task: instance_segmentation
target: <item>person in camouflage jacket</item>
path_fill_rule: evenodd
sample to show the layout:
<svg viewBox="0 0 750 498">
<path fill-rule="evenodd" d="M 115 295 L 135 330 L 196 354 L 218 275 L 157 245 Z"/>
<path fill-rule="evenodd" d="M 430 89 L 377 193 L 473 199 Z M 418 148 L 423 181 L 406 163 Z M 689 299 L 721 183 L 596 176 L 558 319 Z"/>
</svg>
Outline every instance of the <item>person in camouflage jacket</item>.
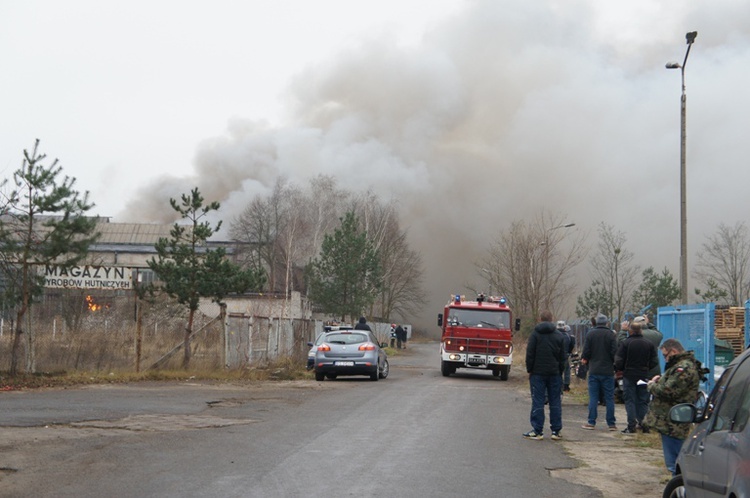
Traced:
<svg viewBox="0 0 750 498">
<path fill-rule="evenodd" d="M 702 375 L 701 363 L 696 360 L 692 351 L 685 351 L 681 343 L 676 339 L 667 339 L 661 344 L 660 349 L 666 361 L 665 370 L 661 376 L 657 375 L 650 380 L 647 387 L 648 391 L 653 397 L 649 411 L 644 420 L 643 425 L 653 429 L 661 434 L 662 444 L 666 468 L 675 474 L 675 463 L 683 442 L 688 436 L 691 428 L 690 424 L 674 423 L 669 420 L 669 412 L 672 407 L 681 403 L 694 403 L 697 399 L 700 380 Z"/>
</svg>

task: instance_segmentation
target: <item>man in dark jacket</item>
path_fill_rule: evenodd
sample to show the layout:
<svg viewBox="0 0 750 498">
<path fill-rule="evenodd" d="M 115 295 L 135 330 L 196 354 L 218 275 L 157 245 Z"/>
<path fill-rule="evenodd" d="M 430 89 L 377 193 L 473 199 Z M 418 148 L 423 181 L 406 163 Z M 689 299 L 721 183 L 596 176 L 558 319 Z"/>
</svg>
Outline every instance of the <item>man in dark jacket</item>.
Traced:
<svg viewBox="0 0 750 498">
<path fill-rule="evenodd" d="M 354 327 L 355 330 L 363 330 L 372 331 L 370 327 L 366 322 L 366 318 L 364 317 L 360 317 L 358 322 Z"/>
<path fill-rule="evenodd" d="M 561 440 L 562 419 L 561 398 L 562 374 L 564 369 L 565 357 L 562 333 L 556 329 L 552 321 L 552 313 L 544 310 L 541 314 L 541 323 L 537 324 L 528 341 L 526 353 L 526 366 L 530 381 L 532 400 L 530 419 L 532 430 L 522 435 L 526 438 L 538 440 L 543 439 L 543 430 L 545 419 L 544 406 L 546 397 L 549 402 L 549 412 L 551 435 L 552 440 Z"/>
<path fill-rule="evenodd" d="M 397 341 L 397 349 L 401 349 L 405 347 L 406 337 L 406 333 L 404 329 L 401 324 L 398 324 L 395 330 Z"/>
<path fill-rule="evenodd" d="M 595 318 L 596 326 L 587 332 L 581 357 L 581 361 L 588 366 L 588 386 L 589 400 L 588 421 L 581 428 L 591 430 L 595 429 L 597 416 L 597 409 L 602 391 L 606 408 L 606 420 L 609 430 L 616 431 L 615 405 L 614 400 L 614 362 L 617 346 L 615 332 L 608 327 L 609 320 L 605 315 L 599 314 Z"/>
<path fill-rule="evenodd" d="M 663 339 L 663 334 L 649 321 L 648 315 L 644 314 L 643 316 L 635 317 L 633 320 L 634 323 L 641 323 L 641 328 L 644 338 L 650 341 L 655 347 L 658 350 Z M 661 374 L 661 368 L 658 363 L 649 373 L 649 378 L 652 378 L 657 375 Z"/>
<path fill-rule="evenodd" d="M 650 378 L 649 373 L 651 369 L 659 364 L 657 350 L 651 342 L 643 336 L 641 329 L 641 322 L 634 321 L 629 327 L 629 336 L 620 344 L 615 357 L 615 371 L 622 372 L 623 386 L 623 395 L 627 416 L 627 428 L 622 431 L 623 434 L 634 434 L 637 426 L 641 426 L 643 432 L 648 432 L 648 429 L 643 427 L 642 422 L 648 410 L 650 396 L 646 387 L 647 382 Z"/>
<path fill-rule="evenodd" d="M 557 323 L 557 328 L 563 335 L 564 342 L 565 364 L 563 375 L 563 392 L 570 391 L 571 373 L 570 356 L 573 352 L 575 348 L 575 336 L 570 332 L 571 328 L 564 321 L 560 320 Z"/>
</svg>

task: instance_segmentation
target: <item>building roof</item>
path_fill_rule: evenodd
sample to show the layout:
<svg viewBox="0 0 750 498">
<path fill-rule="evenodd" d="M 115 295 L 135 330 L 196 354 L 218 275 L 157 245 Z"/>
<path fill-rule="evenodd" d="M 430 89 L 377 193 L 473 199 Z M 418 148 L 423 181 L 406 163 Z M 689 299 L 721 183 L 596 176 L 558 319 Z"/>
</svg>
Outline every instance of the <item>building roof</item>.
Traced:
<svg viewBox="0 0 750 498">
<path fill-rule="evenodd" d="M 97 230 L 101 235 L 96 244 L 103 246 L 115 244 L 151 245 L 152 246 L 161 238 L 170 238 L 170 231 L 174 225 L 156 224 L 126 223 L 111 223 L 107 221 L 101 222 L 97 225 Z"/>
</svg>

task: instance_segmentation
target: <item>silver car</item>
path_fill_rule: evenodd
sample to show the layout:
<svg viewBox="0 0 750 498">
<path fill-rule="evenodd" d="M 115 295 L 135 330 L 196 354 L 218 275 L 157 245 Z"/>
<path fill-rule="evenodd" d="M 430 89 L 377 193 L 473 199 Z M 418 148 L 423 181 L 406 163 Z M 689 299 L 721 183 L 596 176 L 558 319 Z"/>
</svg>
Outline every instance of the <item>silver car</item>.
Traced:
<svg viewBox="0 0 750 498">
<path fill-rule="evenodd" d="M 378 343 L 372 332 L 364 330 L 339 330 L 325 333 L 320 341 L 316 340 L 316 347 L 314 363 L 315 377 L 317 381 L 322 381 L 326 378 L 334 379 L 340 375 L 368 375 L 372 381 L 387 378 L 389 371 L 389 365 L 387 355 L 383 348 L 387 345 Z"/>
<path fill-rule="evenodd" d="M 720 378 L 709 396 L 703 410 L 691 404 L 679 404 L 670 409 L 670 418 L 673 422 L 698 423 L 685 442 L 677 459 L 676 474 L 664 489 L 663 497 L 750 497 L 750 358 L 750 350 L 746 350 L 742 355 L 731 362 Z"/>
</svg>

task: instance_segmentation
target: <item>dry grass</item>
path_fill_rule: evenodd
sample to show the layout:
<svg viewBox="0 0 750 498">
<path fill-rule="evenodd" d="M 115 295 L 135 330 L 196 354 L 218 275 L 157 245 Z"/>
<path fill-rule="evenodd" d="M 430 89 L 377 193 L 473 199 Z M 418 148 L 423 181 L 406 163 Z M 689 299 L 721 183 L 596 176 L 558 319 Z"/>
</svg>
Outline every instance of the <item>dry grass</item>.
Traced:
<svg viewBox="0 0 750 498">
<path fill-rule="evenodd" d="M 91 384 L 124 383 L 147 381 L 179 381 L 196 380 L 222 382 L 243 382 L 312 379 L 312 374 L 306 370 L 304 362 L 289 357 L 263 366 L 240 369 L 149 370 L 138 373 L 124 370 L 107 372 L 97 371 L 61 371 L 30 374 L 26 373 L 11 377 L 6 372 L 0 372 L 0 391 L 46 388 L 56 388 Z"/>
</svg>

